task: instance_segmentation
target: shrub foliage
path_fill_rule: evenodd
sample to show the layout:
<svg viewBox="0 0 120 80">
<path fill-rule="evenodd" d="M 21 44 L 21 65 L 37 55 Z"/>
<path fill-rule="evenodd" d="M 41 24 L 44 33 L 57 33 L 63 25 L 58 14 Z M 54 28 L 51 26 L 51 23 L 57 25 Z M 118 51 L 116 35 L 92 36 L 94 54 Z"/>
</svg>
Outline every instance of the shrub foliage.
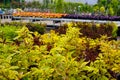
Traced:
<svg viewBox="0 0 120 80">
<path fill-rule="evenodd" d="M 16 30 L 17 36 L 12 40 L 15 40 L 10 42 L 7 40 L 3 42 L 3 38 L 1 36 L 0 39 L 0 79 L 5 80 L 115 80 L 116 74 L 120 72 L 120 67 L 119 69 L 120 63 L 120 56 L 119 52 L 120 52 L 119 46 L 120 41 L 108 41 L 106 36 L 103 36 L 99 38 L 95 39 L 93 39 L 85 37 L 80 37 L 82 34 L 80 32 L 81 29 L 69 26 L 66 30 L 66 34 L 63 34 L 55 33 L 55 31 L 50 31 L 50 33 L 47 33 L 42 35 L 37 32 L 31 32 L 27 27 L 23 27 L 23 28 L 17 31 Z"/>
</svg>

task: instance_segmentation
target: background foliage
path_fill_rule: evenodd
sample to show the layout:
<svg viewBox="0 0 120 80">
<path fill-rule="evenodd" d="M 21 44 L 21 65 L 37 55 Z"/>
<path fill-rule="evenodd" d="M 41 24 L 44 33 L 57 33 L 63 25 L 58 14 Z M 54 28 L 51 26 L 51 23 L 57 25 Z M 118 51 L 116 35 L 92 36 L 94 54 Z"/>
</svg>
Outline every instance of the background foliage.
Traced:
<svg viewBox="0 0 120 80">
<path fill-rule="evenodd" d="M 29 2 L 28 3 L 23 0 L 24 1 L 19 1 L 11 0 L 11 3 L 5 3 L 7 4 L 0 3 L 1 4 L 0 7 L 3 8 L 19 8 L 17 7 L 24 9 L 24 8 L 33 9 L 39 9 L 39 11 L 47 12 L 51 11 L 52 12 L 67 13 L 73 13 L 71 14 L 75 13 L 73 14 L 77 13 L 78 14 L 82 13 L 86 14 L 84 13 L 89 13 L 103 15 L 110 15 L 108 16 L 118 15 L 119 17 L 120 13 L 120 1 L 118 0 L 98 0 L 98 3 L 94 5 L 90 5 L 86 3 L 87 4 L 78 3 L 66 2 L 63 0 L 43 0 L 43 2 L 41 3 L 37 1 Z"/>
</svg>

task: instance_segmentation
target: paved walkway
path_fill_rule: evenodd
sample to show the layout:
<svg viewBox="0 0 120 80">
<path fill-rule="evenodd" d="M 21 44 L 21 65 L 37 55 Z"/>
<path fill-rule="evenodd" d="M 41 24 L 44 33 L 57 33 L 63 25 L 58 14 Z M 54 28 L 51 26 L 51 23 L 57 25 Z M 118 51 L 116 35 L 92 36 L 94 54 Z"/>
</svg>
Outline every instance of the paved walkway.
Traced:
<svg viewBox="0 0 120 80">
<path fill-rule="evenodd" d="M 65 24 L 65 22 L 60 23 L 56 23 L 54 24 L 53 21 L 36 21 L 33 23 L 41 23 L 49 25 L 53 25 L 59 26 Z M 1 23 L 10 22 L 14 22 L 10 19 L 1 19 Z M 19 21 L 24 22 L 31 22 L 28 20 L 13 20 L 16 22 L 21 22 Z"/>
</svg>

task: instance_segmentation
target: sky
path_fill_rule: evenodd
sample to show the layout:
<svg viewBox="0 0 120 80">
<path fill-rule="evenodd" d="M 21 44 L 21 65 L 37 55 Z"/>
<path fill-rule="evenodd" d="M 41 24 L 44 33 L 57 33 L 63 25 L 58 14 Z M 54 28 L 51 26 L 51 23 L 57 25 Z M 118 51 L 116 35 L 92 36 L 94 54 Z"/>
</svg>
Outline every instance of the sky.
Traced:
<svg viewBox="0 0 120 80">
<path fill-rule="evenodd" d="M 87 3 L 92 5 L 97 3 L 97 0 L 63 0 L 65 1 L 78 2 L 86 3 L 87 1 Z M 35 0 L 38 1 L 42 2 L 44 0 Z M 28 1 L 34 1 L 32 0 L 25 0 Z"/>
<path fill-rule="evenodd" d="M 87 3 L 92 5 L 97 3 L 97 0 L 66 0 L 68 1 L 75 2 L 79 2 L 86 3 L 87 1 Z"/>
</svg>

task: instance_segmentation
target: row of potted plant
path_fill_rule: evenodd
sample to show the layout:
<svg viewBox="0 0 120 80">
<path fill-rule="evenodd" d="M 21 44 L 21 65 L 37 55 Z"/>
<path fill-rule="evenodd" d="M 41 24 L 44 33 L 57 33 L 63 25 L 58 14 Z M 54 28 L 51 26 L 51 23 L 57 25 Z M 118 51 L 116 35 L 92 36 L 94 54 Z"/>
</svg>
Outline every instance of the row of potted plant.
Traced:
<svg viewBox="0 0 120 80">
<path fill-rule="evenodd" d="M 51 13 L 43 12 L 45 13 L 39 12 L 16 12 L 18 13 L 14 13 L 13 16 L 27 17 L 36 17 L 49 18 L 61 18 L 61 17 L 66 15 L 67 14 L 57 13 Z"/>
<path fill-rule="evenodd" d="M 116 21 L 120 21 L 120 16 L 112 16 L 98 15 L 93 15 L 95 14 L 91 15 L 84 15 L 72 14 L 68 14 L 64 16 L 63 17 L 63 18 L 74 19 L 83 19 L 96 20 L 103 20 Z"/>
<path fill-rule="evenodd" d="M 13 16 L 27 17 L 36 17 L 49 18 L 61 18 L 74 19 L 82 19 L 95 20 L 103 20 L 116 21 L 120 21 L 120 16 L 112 16 L 98 15 L 83 15 L 73 14 L 69 14 L 55 13 L 51 13 L 43 12 L 45 13 L 41 12 L 16 12 L 18 13 L 14 13 Z"/>
</svg>

